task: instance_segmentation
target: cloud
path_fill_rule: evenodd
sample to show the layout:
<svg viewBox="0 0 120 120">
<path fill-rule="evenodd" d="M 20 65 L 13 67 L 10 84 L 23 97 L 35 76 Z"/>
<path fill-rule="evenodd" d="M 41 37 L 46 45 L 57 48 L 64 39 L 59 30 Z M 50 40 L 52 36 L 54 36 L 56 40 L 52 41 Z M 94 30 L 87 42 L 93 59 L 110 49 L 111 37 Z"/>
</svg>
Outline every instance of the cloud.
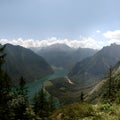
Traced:
<svg viewBox="0 0 120 120">
<path fill-rule="evenodd" d="M 87 38 L 83 37 L 79 40 L 75 40 L 63 39 L 58 39 L 55 37 L 51 37 L 53 38 L 49 38 L 45 40 L 39 40 L 29 39 L 25 40 L 21 38 L 14 40 L 2 39 L 1 38 L 0 43 L 3 44 L 9 43 L 15 45 L 20 45 L 27 48 L 32 47 L 42 47 L 49 46 L 53 44 L 59 43 L 60 44 L 65 44 L 71 47 L 76 48 L 80 47 L 82 48 L 86 48 L 101 49 L 104 45 L 105 47 L 105 42 L 103 41 L 97 41 L 90 37 Z"/>
<path fill-rule="evenodd" d="M 95 36 L 93 37 L 80 37 L 80 39 L 76 39 L 72 40 L 65 38 L 67 39 L 59 39 L 55 37 L 48 38 L 43 40 L 25 39 L 21 38 L 11 40 L 7 39 L 0 39 L 0 43 L 3 44 L 9 43 L 15 45 L 19 45 L 27 48 L 32 47 L 44 47 L 49 46 L 55 44 L 65 44 L 71 47 L 75 48 L 79 48 L 79 47 L 83 48 L 87 48 L 100 49 L 104 46 L 107 46 L 113 43 L 120 44 L 120 30 L 110 31 L 104 32 L 106 33 L 101 33 L 100 29 L 95 32 L 100 33 L 99 36 L 100 34 L 99 38 Z M 101 38 L 102 38 L 103 38 L 103 40 L 97 40 Z M 104 35 L 104 38 L 103 37 Z"/>
<path fill-rule="evenodd" d="M 113 39 L 120 39 L 120 30 L 116 30 L 114 31 L 108 31 L 104 33 L 103 32 L 103 36 L 106 38 Z"/>
<path fill-rule="evenodd" d="M 116 39 L 110 39 L 108 42 L 108 44 L 112 44 L 115 43 L 120 45 L 120 40 Z"/>
<path fill-rule="evenodd" d="M 97 30 L 96 33 L 101 33 L 101 31 L 99 30 Z"/>
<path fill-rule="evenodd" d="M 108 44 L 112 44 L 115 43 L 120 45 L 120 30 L 117 30 L 113 31 L 108 31 L 104 33 L 103 34 L 104 37 L 108 39 L 107 40 Z"/>
</svg>

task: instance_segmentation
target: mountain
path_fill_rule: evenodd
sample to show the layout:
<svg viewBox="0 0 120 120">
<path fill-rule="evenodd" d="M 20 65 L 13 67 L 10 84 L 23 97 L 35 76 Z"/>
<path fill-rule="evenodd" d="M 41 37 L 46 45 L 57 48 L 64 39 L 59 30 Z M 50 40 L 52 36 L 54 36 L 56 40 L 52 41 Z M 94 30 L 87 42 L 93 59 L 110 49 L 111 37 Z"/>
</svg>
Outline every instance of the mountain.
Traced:
<svg viewBox="0 0 120 120">
<path fill-rule="evenodd" d="M 120 45 L 113 44 L 110 46 L 104 47 L 103 49 L 99 51 L 94 55 L 91 57 L 87 58 L 82 61 L 77 63 L 73 68 L 69 74 L 69 77 L 72 81 L 73 82 L 77 84 L 78 84 L 79 87 L 84 87 L 82 86 L 93 84 L 97 82 L 103 77 L 104 77 L 104 76 L 108 70 L 108 69 L 111 65 L 114 66 L 120 59 Z"/>
<path fill-rule="evenodd" d="M 83 60 L 83 59 L 93 55 L 95 52 L 96 54 L 96 50 L 85 48 L 74 49 L 64 44 L 53 44 L 53 45 L 46 47 L 44 47 L 39 50 L 38 49 L 40 48 L 35 48 L 33 49 L 32 47 L 32 51 L 33 50 L 39 55 L 45 58 L 48 63 L 53 66 L 60 67 L 62 67 L 70 70 L 75 64 L 77 62 Z"/>
<path fill-rule="evenodd" d="M 64 104 L 73 103 L 71 102 L 79 101 L 81 92 L 83 92 L 85 95 L 89 93 L 104 77 L 108 72 L 111 65 L 114 66 L 120 59 L 120 52 L 119 54 L 120 49 L 120 45 L 113 44 L 110 46 L 105 47 L 99 51 L 94 55 L 91 57 L 85 59 L 80 62 L 78 62 L 68 75 L 68 77 L 53 80 L 49 81 L 51 82 L 51 86 L 46 86 L 46 88 L 50 93 L 59 98 L 60 102 Z M 103 82 L 100 86 L 105 82 L 103 80 Z"/>
<path fill-rule="evenodd" d="M 86 96 L 86 101 L 93 102 L 91 103 L 96 103 L 102 101 L 100 102 L 104 101 L 108 101 L 108 100 L 114 103 L 118 103 L 119 105 L 120 101 L 120 62 L 118 62 L 113 68 L 109 69 L 109 71 L 107 75 L 106 73 L 106 77 L 99 82 Z"/>
<path fill-rule="evenodd" d="M 22 76 L 28 81 L 32 81 L 34 80 L 42 77 L 52 73 L 53 71 L 49 64 L 41 57 L 33 52 L 33 51 L 30 50 L 20 46 L 15 46 L 10 44 L 6 44 L 5 53 L 7 54 L 6 57 L 6 61 L 3 67 L 4 67 L 4 68 L 8 73 L 12 79 L 13 81 L 17 83 L 17 80 Z"/>
<path fill-rule="evenodd" d="M 67 105 L 63 105 L 62 103 L 62 107 L 61 107 L 52 113 L 51 118 L 51 120 L 61 120 L 65 119 L 66 120 L 70 120 L 71 118 L 75 120 L 119 120 L 120 116 L 120 105 L 119 107 L 120 101 L 120 61 L 114 66 L 109 68 L 108 72 L 102 80 L 91 90 L 85 95 L 83 95 L 83 101 L 80 101 L 81 96 L 79 96 L 79 102 L 75 102 L 71 104 Z M 66 94 L 66 91 L 63 91 L 63 94 Z M 62 90 L 66 90 L 64 89 L 62 88 Z M 69 97 L 68 101 L 70 99 Z M 71 92 L 70 90 L 69 93 Z"/>
</svg>

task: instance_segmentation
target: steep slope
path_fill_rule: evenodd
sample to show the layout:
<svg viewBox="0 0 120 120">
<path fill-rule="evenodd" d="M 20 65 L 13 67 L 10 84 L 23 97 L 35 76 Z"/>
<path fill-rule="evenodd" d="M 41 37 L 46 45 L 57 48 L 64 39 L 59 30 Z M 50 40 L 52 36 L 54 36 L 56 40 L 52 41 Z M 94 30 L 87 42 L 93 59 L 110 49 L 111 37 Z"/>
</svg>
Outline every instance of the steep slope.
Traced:
<svg viewBox="0 0 120 120">
<path fill-rule="evenodd" d="M 47 86 L 46 88 L 50 93 L 59 98 L 61 102 L 67 104 L 67 103 L 71 103 L 75 101 L 79 101 L 81 92 L 83 92 L 85 95 L 95 88 L 93 87 L 97 88 L 101 87 L 106 81 L 107 80 L 102 80 L 102 81 L 97 87 L 96 84 L 101 81 L 102 77 L 103 79 L 104 77 L 108 71 L 110 67 L 110 65 L 114 65 L 113 66 L 120 60 L 120 52 L 119 54 L 120 49 L 120 45 L 117 45 L 113 44 L 113 45 L 105 47 L 94 55 L 94 56 L 87 58 L 80 62 L 76 64 L 76 65 L 69 74 L 68 77 L 68 79 L 74 84 L 70 84 L 66 78 L 62 78 L 49 81 L 53 84 L 51 86 Z M 98 95 L 99 97 L 99 94 Z"/>
<path fill-rule="evenodd" d="M 4 69 L 6 70 L 13 80 L 13 81 L 17 83 L 17 81 L 21 76 L 25 76 L 24 77 L 27 81 L 31 81 L 39 78 L 49 74 L 53 72 L 53 71 L 46 61 L 41 57 L 36 54 L 30 50 L 22 47 L 20 46 L 14 46 L 10 44 L 7 44 L 6 47 L 5 51 L 7 55 L 6 58 L 6 63 L 4 65 Z"/>
<path fill-rule="evenodd" d="M 71 72 L 69 73 L 69 77 L 72 81 L 76 83 L 80 86 L 91 84 L 98 82 L 97 80 L 101 79 L 106 73 L 107 72 L 109 67 L 111 66 L 109 65 L 113 65 L 114 66 L 120 59 L 120 45 L 113 44 L 110 46 L 104 47 L 104 48 L 91 57 L 87 58 L 86 59 L 82 61 L 77 63 L 73 68 Z"/>
<path fill-rule="evenodd" d="M 54 66 L 61 67 L 68 69 L 70 69 L 74 66 L 76 62 L 83 60 L 83 59 L 93 55 L 95 52 L 96 54 L 96 50 L 86 48 L 82 48 L 76 49 L 71 48 L 68 46 L 64 44 L 56 44 L 46 47 L 43 48 L 38 51 L 38 50 L 37 48 L 37 53 L 35 49 L 35 52 L 38 54 L 41 56 L 42 56 L 46 59 L 48 63 Z"/>
<path fill-rule="evenodd" d="M 94 105 L 85 103 L 84 102 L 82 103 L 78 102 L 80 103 L 75 103 L 70 105 L 64 106 L 63 106 L 59 109 L 53 112 L 50 118 L 50 120 L 119 120 L 120 116 L 120 107 L 119 105 L 103 104 L 98 104 Z"/>
<path fill-rule="evenodd" d="M 120 103 L 120 62 L 118 62 L 111 70 L 111 78 L 110 75 L 110 70 L 108 73 L 107 75 L 106 73 L 106 77 L 97 84 L 86 96 L 86 101 L 92 102 L 96 102 L 96 104 L 99 100 L 99 102 L 102 101 L 107 101 L 105 100 L 109 101 L 108 100 L 112 102 L 119 103 Z"/>
</svg>

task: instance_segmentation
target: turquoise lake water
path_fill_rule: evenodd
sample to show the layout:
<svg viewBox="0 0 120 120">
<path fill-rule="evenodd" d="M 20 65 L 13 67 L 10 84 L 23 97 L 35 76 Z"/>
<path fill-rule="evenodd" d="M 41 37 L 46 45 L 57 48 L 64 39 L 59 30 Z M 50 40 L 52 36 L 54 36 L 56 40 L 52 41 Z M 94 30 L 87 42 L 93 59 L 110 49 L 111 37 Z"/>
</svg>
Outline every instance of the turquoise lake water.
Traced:
<svg viewBox="0 0 120 120">
<path fill-rule="evenodd" d="M 68 72 L 67 70 L 63 69 L 55 69 L 53 74 L 49 75 L 38 80 L 37 80 L 27 83 L 28 90 L 29 92 L 29 96 L 30 98 L 34 96 L 36 92 L 38 92 L 41 87 L 43 83 L 44 82 L 50 80 L 52 80 L 58 78 L 67 76 Z"/>
</svg>

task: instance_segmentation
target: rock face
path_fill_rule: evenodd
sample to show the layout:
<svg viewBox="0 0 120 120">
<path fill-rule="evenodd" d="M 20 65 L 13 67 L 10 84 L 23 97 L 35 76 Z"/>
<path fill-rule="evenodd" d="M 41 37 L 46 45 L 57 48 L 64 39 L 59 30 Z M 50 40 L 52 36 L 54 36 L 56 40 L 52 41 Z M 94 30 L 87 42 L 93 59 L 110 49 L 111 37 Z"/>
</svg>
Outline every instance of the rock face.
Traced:
<svg viewBox="0 0 120 120">
<path fill-rule="evenodd" d="M 98 80 L 102 78 L 107 73 L 108 69 L 111 65 L 114 66 L 120 59 L 120 45 L 113 44 L 110 46 L 104 47 L 104 48 L 91 57 L 88 58 L 82 61 L 77 63 L 73 68 L 69 74 L 69 77 L 73 82 L 78 83 L 79 86 L 88 85 L 98 82 Z"/>
<path fill-rule="evenodd" d="M 6 57 L 6 61 L 3 67 L 4 67 L 4 68 L 8 73 L 12 79 L 16 84 L 18 83 L 18 79 L 22 76 L 27 80 L 25 81 L 32 81 L 36 79 L 40 78 L 49 74 L 53 73 L 53 71 L 49 64 L 40 56 L 36 54 L 32 51 L 23 47 L 19 46 L 15 46 L 10 44 L 6 44 L 5 53 L 7 54 Z"/>
</svg>

